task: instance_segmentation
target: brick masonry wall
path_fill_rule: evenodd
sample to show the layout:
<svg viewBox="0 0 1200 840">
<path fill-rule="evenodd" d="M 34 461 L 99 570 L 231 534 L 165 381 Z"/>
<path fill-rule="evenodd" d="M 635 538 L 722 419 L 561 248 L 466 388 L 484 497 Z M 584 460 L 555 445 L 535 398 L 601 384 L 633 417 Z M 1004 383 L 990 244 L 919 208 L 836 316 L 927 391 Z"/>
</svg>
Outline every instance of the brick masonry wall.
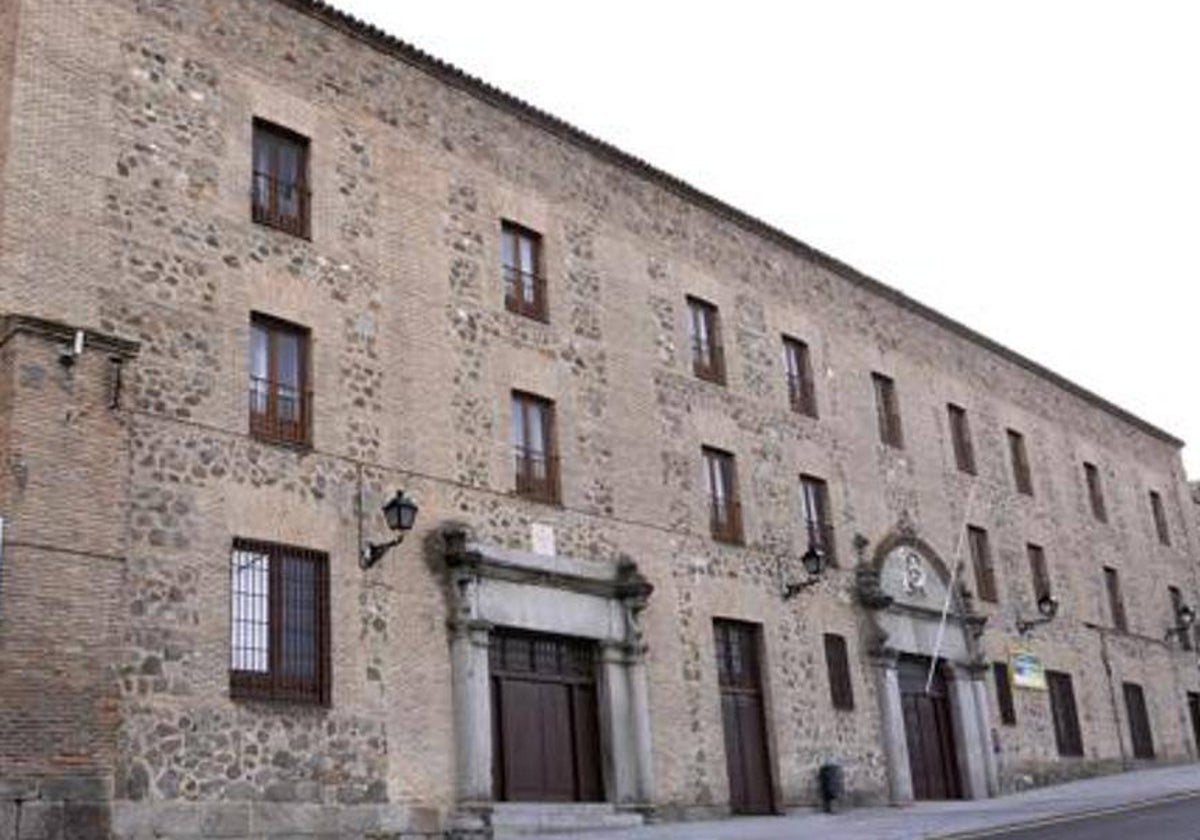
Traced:
<svg viewBox="0 0 1200 840">
<path fill-rule="evenodd" d="M 39 831 L 69 828 L 80 836 L 101 836 L 107 817 L 106 801 L 111 798 L 119 716 L 117 689 L 112 670 L 120 644 L 128 449 L 124 418 L 110 409 L 113 372 L 106 354 L 91 354 L 68 368 L 58 361 L 65 344 L 43 336 L 19 332 L 8 335 L 0 351 L 5 411 L 3 441 L 5 527 L 0 585 L 0 811 L 0 837 L 20 823 L 25 837 L 39 837 Z"/>
<path fill-rule="evenodd" d="M 1086 759 L 1057 759 L 1045 694 L 1017 692 L 1018 727 L 996 726 L 1006 785 L 1118 767 L 1129 750 L 1119 682 L 1132 678 L 1146 687 L 1156 745 L 1163 759 L 1195 757 L 1181 697 L 1198 686 L 1194 662 L 1161 644 L 1171 582 L 1196 604 L 1195 526 L 1177 449 L 920 316 L 521 120 L 272 0 L 21 0 L 13 106 L 21 127 L 12 137 L 0 234 L 0 308 L 61 319 L 140 341 L 142 352 L 127 372 L 120 427 L 130 443 L 121 508 L 101 529 L 119 557 L 119 585 L 99 584 L 121 636 L 106 686 L 75 685 L 73 697 L 115 697 L 115 740 L 82 751 L 111 758 L 117 801 L 164 806 L 365 808 L 412 826 L 453 808 L 453 739 L 445 604 L 434 531 L 444 520 L 464 520 L 487 542 L 529 549 L 531 523 L 552 524 L 560 553 L 611 560 L 633 557 L 657 588 L 646 615 L 657 805 L 668 816 L 722 813 L 729 801 L 711 625 L 715 616 L 763 623 L 772 768 L 781 805 L 813 801 L 817 766 L 838 759 L 858 800 L 879 800 L 887 789 L 874 680 L 851 591 L 854 533 L 877 543 L 902 520 L 950 559 L 964 518 L 990 530 L 1001 603 L 984 605 L 987 655 L 1002 659 L 1033 602 L 1024 543 L 1044 545 L 1063 615 L 1032 637 L 1048 666 L 1074 675 Z M 330 552 L 333 587 L 333 705 L 318 712 L 232 702 L 228 697 L 228 556 L 234 535 L 304 545 Z M 283 450 L 248 438 L 246 383 L 250 312 L 273 314 L 311 329 L 315 415 L 312 451 Z M 307 242 L 249 223 L 251 119 L 263 117 L 312 138 L 313 239 Z M 556 400 L 564 505 L 554 508 L 514 499 L 507 412 L 512 388 Z M 780 562 L 803 551 L 796 478 L 802 471 L 828 479 L 842 568 L 793 602 L 779 599 Z M 543 232 L 550 301 L 549 325 L 504 312 L 498 266 L 501 217 Z M 420 500 L 418 531 L 374 571 L 356 568 L 358 495 L 370 513 L 399 485 Z M 723 547 L 708 538 L 700 446 L 736 453 L 748 544 Z M 716 387 L 691 377 L 684 300 L 691 293 L 720 306 L 730 384 Z M 780 334 L 802 337 L 812 349 L 820 420 L 788 411 Z M 906 434 L 902 453 L 878 444 L 870 371 L 895 378 Z M 821 633 L 848 637 L 856 709 L 831 710 Z M 56 494 L 21 502 L 41 542 L 92 544 L 91 531 L 60 529 Z M 970 411 L 979 476 L 956 472 L 945 417 L 950 400 Z M 1133 635 L 1108 636 L 1102 565 L 1120 568 Z M 1030 450 L 1035 496 L 1012 491 L 1005 428 L 1022 430 Z M 1091 521 L 1081 461 L 1102 467 L 1110 522 Z M 35 611 L 0 641 L 36 652 L 50 625 Z M 71 403 L 56 390 L 17 391 L 16 410 L 64 412 Z M 63 570 L 62 615 L 86 611 L 91 584 Z M 1155 487 L 1167 503 L 1173 546 L 1158 546 L 1146 498 Z M 23 447 L 57 459 L 60 439 L 29 439 Z M 32 557 L 5 573 L 34 586 Z M 1112 664 L 1117 706 L 1099 656 L 1102 637 Z M 10 469 L 0 498 L 13 505 L 17 479 Z M 72 495 L 95 494 L 82 475 L 71 477 Z M 369 538 L 385 537 L 379 517 L 366 517 Z"/>
<path fill-rule="evenodd" d="M 0 183 L 3 183 L 10 131 L 10 109 L 16 53 L 16 42 L 18 23 L 17 11 L 19 6 L 15 2 L 5 4 L 0 10 Z M 4 217 L 5 190 L 0 189 L 0 220 Z"/>
</svg>

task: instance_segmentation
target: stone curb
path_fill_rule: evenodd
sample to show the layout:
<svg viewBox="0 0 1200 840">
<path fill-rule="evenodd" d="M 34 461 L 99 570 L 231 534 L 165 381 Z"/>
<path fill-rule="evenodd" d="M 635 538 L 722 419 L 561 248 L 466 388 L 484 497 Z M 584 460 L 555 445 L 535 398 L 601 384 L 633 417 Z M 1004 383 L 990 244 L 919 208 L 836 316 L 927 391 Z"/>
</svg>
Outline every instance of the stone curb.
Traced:
<svg viewBox="0 0 1200 840">
<path fill-rule="evenodd" d="M 1066 822 L 1078 821 L 1105 815 L 1122 813 L 1174 802 L 1200 798 L 1200 787 L 1186 791 L 1180 791 L 1121 804 L 1088 808 L 1037 818 L 1011 821 L 990 826 L 953 832 L 926 835 L 926 840 L 974 840 Z"/>
</svg>

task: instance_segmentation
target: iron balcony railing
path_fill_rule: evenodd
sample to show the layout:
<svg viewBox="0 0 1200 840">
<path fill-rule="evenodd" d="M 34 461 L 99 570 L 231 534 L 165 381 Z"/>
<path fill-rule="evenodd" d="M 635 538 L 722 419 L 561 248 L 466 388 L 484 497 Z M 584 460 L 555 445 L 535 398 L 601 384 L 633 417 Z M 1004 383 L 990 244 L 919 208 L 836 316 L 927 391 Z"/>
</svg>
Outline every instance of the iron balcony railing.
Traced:
<svg viewBox="0 0 1200 840">
<path fill-rule="evenodd" d="M 505 306 L 509 311 L 544 322 L 548 321 L 548 310 L 545 279 L 532 273 L 523 271 L 512 266 L 504 266 Z"/>
<path fill-rule="evenodd" d="M 251 376 L 249 388 L 250 429 L 253 436 L 266 440 L 296 445 L 306 445 L 310 444 L 312 400 L 311 392 L 307 392 L 294 386 Z"/>
<path fill-rule="evenodd" d="M 788 388 L 790 405 L 794 411 L 812 417 L 816 417 L 816 405 L 813 384 L 810 378 L 794 374 L 788 374 Z"/>
<path fill-rule="evenodd" d="M 254 171 L 253 176 L 252 201 L 252 217 L 254 222 L 272 227 L 302 238 L 309 238 L 309 228 L 310 193 L 302 182 L 280 180 L 268 172 Z"/>
<path fill-rule="evenodd" d="M 813 522 L 806 522 L 806 531 L 808 542 L 823 555 L 826 566 L 831 567 L 837 567 L 837 558 L 834 527 L 831 523 Z M 807 544 L 801 549 L 807 551 Z"/>
<path fill-rule="evenodd" d="M 721 345 L 717 342 L 692 339 L 692 354 L 694 375 L 698 378 L 718 384 L 725 384 L 725 362 Z"/>
<path fill-rule="evenodd" d="M 520 496 L 544 503 L 557 504 L 560 499 L 559 476 L 559 464 L 557 456 L 523 447 L 516 447 L 514 455 L 516 484 L 516 492 Z"/>
<path fill-rule="evenodd" d="M 723 542 L 739 544 L 743 542 L 742 520 L 739 502 L 728 499 L 710 499 L 710 528 L 713 539 Z"/>
</svg>

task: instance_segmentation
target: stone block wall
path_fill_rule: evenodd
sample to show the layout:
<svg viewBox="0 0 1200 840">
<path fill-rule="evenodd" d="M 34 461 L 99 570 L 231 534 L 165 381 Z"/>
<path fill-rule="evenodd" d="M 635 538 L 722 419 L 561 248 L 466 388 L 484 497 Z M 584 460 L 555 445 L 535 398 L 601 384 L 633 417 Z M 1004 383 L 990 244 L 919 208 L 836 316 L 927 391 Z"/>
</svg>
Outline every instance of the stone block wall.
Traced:
<svg viewBox="0 0 1200 840">
<path fill-rule="evenodd" d="M 1121 767 L 1129 748 L 1119 682 L 1135 678 L 1147 690 L 1157 748 L 1165 761 L 1196 756 L 1180 698 L 1198 685 L 1193 659 L 1162 643 L 1169 583 L 1200 602 L 1193 551 L 1198 531 L 1175 442 L 1101 406 L 851 273 L 687 197 L 430 69 L 386 53 L 299 0 L 20 0 L 13 94 L 14 114 L 0 221 L 0 309 L 49 317 L 139 342 L 139 357 L 126 365 L 119 411 L 81 409 L 47 348 L 38 391 L 14 356 L 7 369 L 6 412 L 42 412 L 8 424 L 2 516 L 19 510 L 51 552 L 5 555 L 5 586 L 0 609 L 29 610 L 21 622 L 1 624 L 0 651 L 63 655 L 56 679 L 76 680 L 63 703 L 105 704 L 104 738 L 72 746 L 110 774 L 118 837 L 172 825 L 179 836 L 264 831 L 270 813 L 304 814 L 344 832 L 436 830 L 455 806 L 447 607 L 435 533 L 446 520 L 464 521 L 482 542 L 529 550 L 533 523 L 552 526 L 559 554 L 617 562 L 631 557 L 657 588 L 645 615 L 657 809 L 667 817 L 724 814 L 729 802 L 712 631 L 714 617 L 762 623 L 772 775 L 780 808 L 814 802 L 817 767 L 839 760 L 857 801 L 880 801 L 887 791 L 871 640 L 852 594 L 855 533 L 877 544 L 904 523 L 951 563 L 965 522 L 989 529 L 1000 603 L 976 603 L 988 621 L 982 644 L 989 658 L 1003 660 L 1034 603 L 1024 544 L 1043 545 L 1063 614 L 1028 640 L 1050 667 L 1073 674 L 1085 746 L 1083 760 L 1058 759 L 1045 694 L 1018 691 L 1016 728 L 994 720 L 1006 786 Z M 233 702 L 229 697 L 229 552 L 234 536 L 319 548 L 331 557 L 334 697 L 328 710 Z M 315 422 L 311 449 L 278 448 L 248 436 L 248 323 L 257 311 L 310 329 Z M 250 223 L 251 123 L 257 116 L 310 138 L 313 235 L 307 241 Z M 507 403 L 514 388 L 555 400 L 563 502 L 551 507 L 515 498 Z M 505 311 L 499 265 L 501 218 L 542 232 L 551 311 L 548 325 Z M 796 600 L 779 597 L 805 546 L 797 484 L 801 472 L 828 480 L 840 566 Z M 701 445 L 737 455 L 746 545 L 721 546 L 708 536 Z M 684 298 L 690 294 L 720 307 L 729 375 L 724 388 L 692 377 Z M 378 507 L 399 486 L 421 504 L 417 531 L 373 570 L 357 568 L 358 537 L 386 538 Z M 820 419 L 789 411 L 781 335 L 803 338 L 811 349 Z M 39 465 L 22 491 L 13 454 L 77 461 L 79 442 L 111 454 L 104 434 L 122 441 L 120 459 L 65 470 L 63 483 L 41 484 Z M 831 631 L 848 639 L 855 709 L 833 710 L 820 636 Z M 879 444 L 870 372 L 896 380 L 906 444 L 901 452 Z M 945 403 L 968 409 L 979 470 L 974 478 L 955 470 Z M 110 650 L 48 648 L 47 606 L 90 640 L 118 639 Z M 1112 635 L 1100 568 L 1120 569 L 1132 634 Z M 1034 497 L 1014 492 L 1005 429 L 1020 429 L 1029 447 Z M 1091 520 L 1081 461 L 1102 467 L 1110 521 Z M 62 566 L 79 544 L 114 557 L 97 583 Z M 79 522 L 58 516 L 62 488 L 105 504 Z M 1148 489 L 1162 493 L 1174 540 L 1160 547 L 1149 515 Z M 6 683 L 0 703 L 27 715 L 32 699 Z M 77 423 L 105 426 L 79 438 Z"/>
</svg>

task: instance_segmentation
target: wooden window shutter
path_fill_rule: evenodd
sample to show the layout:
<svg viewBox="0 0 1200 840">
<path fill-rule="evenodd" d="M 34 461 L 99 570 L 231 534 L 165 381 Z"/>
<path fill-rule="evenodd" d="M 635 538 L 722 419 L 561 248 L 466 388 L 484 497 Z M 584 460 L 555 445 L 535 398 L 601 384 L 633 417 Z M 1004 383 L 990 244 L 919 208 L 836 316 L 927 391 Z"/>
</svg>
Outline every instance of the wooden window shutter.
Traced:
<svg viewBox="0 0 1200 840">
<path fill-rule="evenodd" d="M 824 634 L 825 653 L 829 678 L 832 704 L 835 709 L 844 710 L 852 710 L 854 706 L 853 691 L 846 642 L 843 636 L 836 634 Z"/>
<path fill-rule="evenodd" d="M 1127 620 L 1120 587 L 1119 574 L 1117 570 L 1111 567 L 1104 567 L 1104 573 L 1106 589 L 1109 601 L 1111 617 L 1115 628 L 1123 632 L 1128 630 Z"/>
<path fill-rule="evenodd" d="M 998 707 L 1002 724 L 1011 726 L 1016 724 L 1016 714 L 1009 667 L 1006 662 L 994 662 L 993 667 L 993 672 L 996 689 Z"/>
<path fill-rule="evenodd" d="M 990 548 L 986 530 L 975 526 L 968 526 L 968 540 L 975 572 L 977 593 L 980 599 L 994 603 L 998 601 L 994 569 L 990 554 Z"/>
</svg>

